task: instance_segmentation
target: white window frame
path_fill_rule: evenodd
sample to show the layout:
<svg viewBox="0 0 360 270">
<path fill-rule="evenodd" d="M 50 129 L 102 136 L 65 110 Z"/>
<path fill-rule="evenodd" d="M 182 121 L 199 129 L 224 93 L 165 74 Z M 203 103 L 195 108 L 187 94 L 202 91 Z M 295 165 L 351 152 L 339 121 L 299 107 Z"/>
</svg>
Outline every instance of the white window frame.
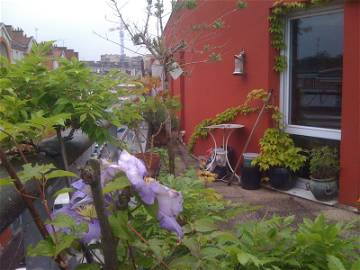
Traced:
<svg viewBox="0 0 360 270">
<path fill-rule="evenodd" d="M 281 73 L 280 82 L 280 111 L 284 114 L 284 119 L 285 131 L 290 134 L 314 137 L 319 138 L 329 139 L 336 140 L 341 140 L 341 129 L 334 129 L 315 127 L 290 124 L 290 115 L 289 117 L 290 109 L 290 51 L 291 47 L 290 40 L 290 22 L 295 19 L 315 16 L 320 15 L 336 13 L 344 11 L 343 5 L 334 5 L 321 8 L 318 8 L 301 12 L 297 12 L 292 14 L 286 18 L 285 29 L 285 40 L 286 48 L 280 53 L 285 57 L 288 64 L 286 70 Z"/>
</svg>

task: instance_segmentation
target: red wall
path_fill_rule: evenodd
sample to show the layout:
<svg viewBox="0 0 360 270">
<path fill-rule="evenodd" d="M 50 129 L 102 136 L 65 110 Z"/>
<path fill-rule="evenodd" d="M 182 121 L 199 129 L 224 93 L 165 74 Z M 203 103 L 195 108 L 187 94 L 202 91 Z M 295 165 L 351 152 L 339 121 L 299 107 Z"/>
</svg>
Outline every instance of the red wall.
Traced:
<svg viewBox="0 0 360 270">
<path fill-rule="evenodd" d="M 181 13 L 171 18 L 173 25 L 167 27 L 167 38 L 171 43 L 172 37 L 179 36 L 183 37 L 191 44 L 195 40 L 194 45 L 189 45 L 185 52 L 183 61 L 186 65 L 186 75 L 172 83 L 174 93 L 181 96 L 183 106 L 181 127 L 186 131 L 185 141 L 187 141 L 195 128 L 202 120 L 213 117 L 226 109 L 243 103 L 249 91 L 260 88 L 268 90 L 275 89 L 272 99 L 274 104 L 278 105 L 279 95 L 279 75 L 272 70 L 273 65 L 274 51 L 271 47 L 268 29 L 268 18 L 273 1 L 253 0 L 247 2 L 249 7 L 231 13 L 234 8 L 234 1 L 200 1 L 197 9 Z M 360 43 L 359 39 L 360 11 L 360 3 L 355 1 L 345 3 L 345 32 L 344 55 L 344 70 L 341 157 L 340 202 L 354 206 L 359 195 L 360 183 L 360 154 L 353 149 L 360 149 L 360 112 L 359 108 L 360 100 L 360 67 Z M 241 152 L 242 144 L 249 133 L 258 114 L 254 113 L 248 116 L 241 116 L 233 122 L 245 124 L 246 128 L 234 134 L 230 145 L 234 147 L 237 154 Z M 223 17 L 225 28 L 218 30 L 213 30 L 203 38 L 197 38 L 196 32 L 190 30 L 192 25 L 212 21 L 223 14 L 229 14 Z M 218 50 L 222 55 L 222 61 L 214 63 L 206 63 L 188 64 L 192 62 L 200 62 L 206 58 L 206 54 L 203 50 L 204 43 L 222 47 Z M 262 119 L 249 146 L 248 151 L 258 151 L 258 141 L 262 136 L 265 129 L 272 124 L 268 113 Z M 239 53 L 242 48 L 246 54 L 245 76 L 236 76 L 232 75 L 234 68 L 234 55 Z M 212 145 L 209 138 L 198 141 L 195 147 L 195 154 L 203 156 Z"/>
<path fill-rule="evenodd" d="M 260 88 L 269 89 L 272 85 L 270 77 L 277 82 L 276 74 L 271 70 L 270 43 L 268 28 L 268 21 L 269 9 L 272 5 L 271 1 L 249 1 L 247 8 L 236 11 L 224 17 L 225 28 L 217 30 L 209 30 L 203 34 L 197 42 L 185 51 L 184 59 L 187 74 L 183 79 L 183 83 L 174 81 L 174 94 L 184 93 L 182 97 L 184 101 L 182 127 L 186 131 L 185 140 L 191 135 L 196 125 L 206 118 L 210 118 L 230 107 L 242 104 L 250 90 Z M 192 15 L 185 18 L 176 27 L 176 31 L 187 37 L 189 44 L 196 38 L 196 32 L 189 30 L 192 25 L 209 22 L 235 8 L 235 1 L 207 1 L 206 6 L 201 4 L 195 10 L 191 11 Z M 256 113 L 245 117 L 240 117 L 234 122 L 246 124 L 246 129 L 233 134 L 231 145 L 235 147 L 237 153 L 241 152 L 241 146 L 250 131 L 252 123 L 256 120 Z M 201 51 L 205 43 L 216 46 L 223 46 L 219 51 L 222 56 L 222 61 L 214 63 L 205 63 L 189 64 L 207 59 L 206 53 Z M 239 53 L 243 48 L 246 52 L 246 76 L 236 76 L 232 75 L 234 68 L 234 55 Z M 269 120 L 264 116 L 248 149 L 248 151 L 258 151 L 258 139 L 262 137 L 264 129 L 269 125 Z M 195 145 L 195 154 L 204 154 L 212 145 L 207 139 Z M 257 10 L 255 17 L 253 10 Z"/>
<path fill-rule="evenodd" d="M 345 3 L 344 18 L 344 25 L 345 29 L 344 36 L 344 59 L 342 101 L 342 129 L 341 152 L 340 187 L 340 195 L 339 199 L 342 203 L 355 206 L 358 198 L 360 198 L 360 108 L 359 110 L 360 102 L 360 2 L 349 2 Z"/>
</svg>

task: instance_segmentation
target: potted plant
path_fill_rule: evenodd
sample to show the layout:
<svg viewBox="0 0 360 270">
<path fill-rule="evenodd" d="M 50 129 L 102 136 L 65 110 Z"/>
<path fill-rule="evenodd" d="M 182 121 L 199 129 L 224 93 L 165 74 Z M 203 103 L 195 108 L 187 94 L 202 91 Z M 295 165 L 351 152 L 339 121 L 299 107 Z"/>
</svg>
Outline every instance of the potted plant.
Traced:
<svg viewBox="0 0 360 270">
<path fill-rule="evenodd" d="M 295 184 L 294 172 L 296 172 L 303 164 L 306 158 L 300 153 L 302 149 L 295 146 L 293 141 L 288 134 L 277 128 L 270 128 L 265 131 L 264 137 L 260 141 L 260 155 L 252 161 L 252 165 L 257 165 L 263 171 L 268 171 L 271 186 L 278 189 L 285 190 L 292 188 Z"/>
<path fill-rule="evenodd" d="M 313 149 L 310 154 L 310 189 L 315 198 L 319 200 L 330 200 L 337 196 L 338 190 L 337 182 L 337 178 L 339 170 L 339 166 L 338 153 L 336 148 L 332 148 L 328 146 L 324 146 L 319 148 Z"/>
</svg>

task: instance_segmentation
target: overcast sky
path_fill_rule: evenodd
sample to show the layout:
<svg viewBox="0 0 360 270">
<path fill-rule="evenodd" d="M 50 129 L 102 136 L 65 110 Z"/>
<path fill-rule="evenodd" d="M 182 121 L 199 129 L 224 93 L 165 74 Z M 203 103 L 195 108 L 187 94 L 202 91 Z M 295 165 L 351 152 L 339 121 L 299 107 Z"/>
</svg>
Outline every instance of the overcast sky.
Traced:
<svg viewBox="0 0 360 270">
<path fill-rule="evenodd" d="M 64 45 L 79 52 L 80 60 L 99 60 L 101 54 L 110 53 L 119 53 L 120 49 L 118 45 L 113 44 L 100 38 L 93 33 L 94 31 L 103 35 L 107 33 L 109 37 L 118 42 L 119 42 L 119 36 L 118 32 L 108 32 L 114 25 L 105 19 L 116 20 L 107 4 L 107 0 L 0 0 L 0 22 L 22 28 L 27 34 L 36 37 L 38 41 L 53 40 L 60 46 Z M 124 6 L 122 9 L 128 19 L 135 21 L 138 25 L 143 23 L 146 0 L 118 0 L 119 6 Z M 135 50 L 139 50 L 131 44 L 130 37 L 125 35 L 125 46 Z M 129 55 L 135 54 L 125 49 L 125 53 Z M 146 51 L 140 49 L 139 52 L 146 53 Z M 167 11 L 169 7 L 167 4 Z"/>
</svg>

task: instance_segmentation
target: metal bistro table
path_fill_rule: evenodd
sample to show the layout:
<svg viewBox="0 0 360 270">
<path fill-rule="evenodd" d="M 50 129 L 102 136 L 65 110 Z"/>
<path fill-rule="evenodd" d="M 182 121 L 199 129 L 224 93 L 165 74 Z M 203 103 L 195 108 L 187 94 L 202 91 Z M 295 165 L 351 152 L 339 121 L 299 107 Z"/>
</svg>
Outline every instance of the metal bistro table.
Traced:
<svg viewBox="0 0 360 270">
<path fill-rule="evenodd" d="M 212 139 L 214 144 L 214 148 L 213 153 L 211 160 L 206 167 L 206 171 L 211 171 L 218 165 L 224 167 L 227 165 L 230 170 L 234 175 L 240 182 L 240 177 L 236 173 L 232 167 L 229 160 L 228 155 L 228 146 L 229 140 L 231 136 L 236 129 L 240 129 L 246 127 L 241 124 L 219 124 L 217 125 L 211 125 L 204 128 L 209 129 L 209 133 Z M 222 141 L 222 146 L 219 148 L 213 133 L 214 130 L 219 130 L 223 130 Z M 226 182 L 223 178 L 221 179 L 217 179 Z"/>
</svg>

